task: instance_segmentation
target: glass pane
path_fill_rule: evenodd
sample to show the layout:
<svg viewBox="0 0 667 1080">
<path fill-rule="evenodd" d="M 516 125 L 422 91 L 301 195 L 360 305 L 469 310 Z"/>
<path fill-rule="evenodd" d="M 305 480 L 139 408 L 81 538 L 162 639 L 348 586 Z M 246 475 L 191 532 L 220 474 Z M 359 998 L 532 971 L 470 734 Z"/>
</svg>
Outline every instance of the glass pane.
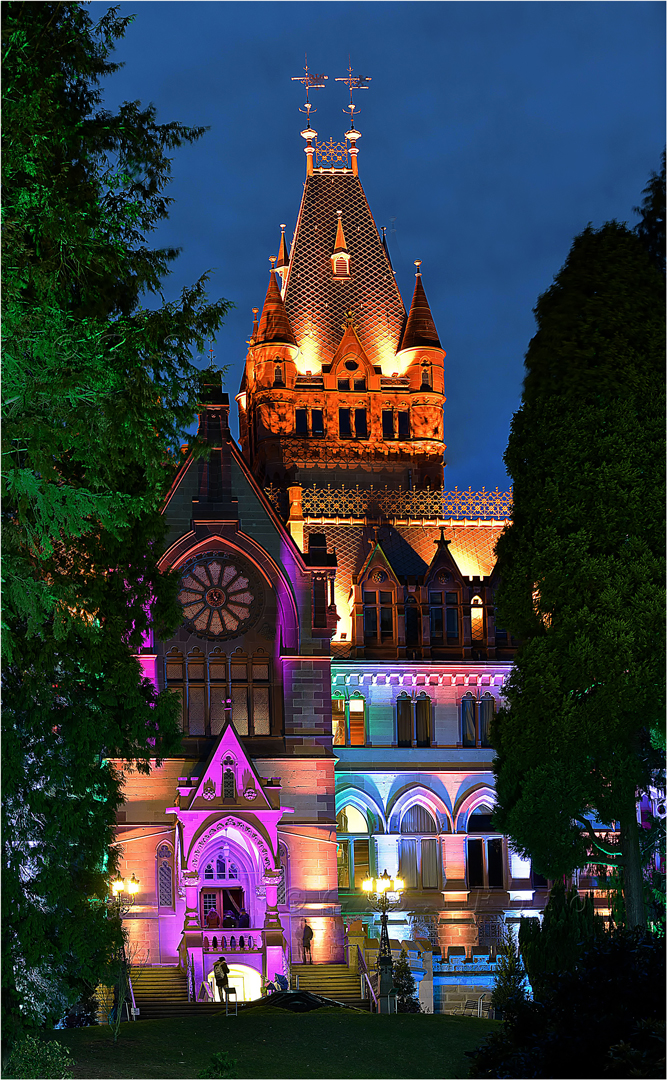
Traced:
<svg viewBox="0 0 667 1080">
<path fill-rule="evenodd" d="M 337 698 L 332 700 L 332 721 L 333 745 L 345 745 L 345 708 L 343 699 Z"/>
<path fill-rule="evenodd" d="M 488 840 L 488 879 L 490 888 L 503 888 L 504 883 L 503 862 L 502 839 L 498 838 Z"/>
<path fill-rule="evenodd" d="M 484 883 L 483 880 L 483 841 L 479 839 L 467 840 L 467 866 L 468 888 L 482 888 Z"/>
<path fill-rule="evenodd" d="M 366 381 L 365 377 L 363 378 L 354 379 L 354 390 L 358 392 L 365 391 L 366 389 Z"/>
<path fill-rule="evenodd" d="M 313 409 L 311 413 L 312 433 L 315 436 L 324 436 L 323 411 L 321 410 L 317 410 Z"/>
<path fill-rule="evenodd" d="M 350 379 L 338 378 L 338 391 L 349 391 L 350 387 Z"/>
<path fill-rule="evenodd" d="M 253 689 L 253 726 L 255 735 L 270 735 L 269 695 L 269 691 L 268 687 L 257 687 Z"/>
<path fill-rule="evenodd" d="M 416 834 L 431 833 L 437 833 L 437 828 L 435 820 L 426 808 L 420 805 L 415 805 L 408 809 L 404 815 L 401 822 L 401 833 L 405 834 L 418 833 Z"/>
<path fill-rule="evenodd" d="M 421 844 L 422 882 L 422 888 L 426 889 L 429 888 L 437 889 L 439 885 L 438 874 L 438 843 L 437 839 L 422 839 Z"/>
<path fill-rule="evenodd" d="M 449 592 L 446 595 L 446 603 L 449 605 L 458 605 L 458 594 Z"/>
<path fill-rule="evenodd" d="M 365 742 L 365 725 L 364 721 L 365 717 L 364 703 L 363 699 L 351 699 L 349 704 L 350 724 L 350 746 L 363 746 Z"/>
<path fill-rule="evenodd" d="M 247 677 L 247 664 L 242 664 L 232 663 L 231 668 L 231 677 L 233 681 L 245 681 Z"/>
<path fill-rule="evenodd" d="M 393 611 L 392 607 L 381 607 L 380 610 L 381 639 L 384 640 L 393 636 Z"/>
<path fill-rule="evenodd" d="M 307 411 L 306 409 L 295 409 L 295 428 L 296 434 L 308 435 Z"/>
<path fill-rule="evenodd" d="M 357 438 L 367 438 L 368 433 L 367 422 L 367 415 L 365 409 L 355 409 L 355 433 Z"/>
<path fill-rule="evenodd" d="M 188 696 L 188 708 L 189 730 L 190 735 L 205 735 L 205 711 L 206 689 L 204 686 L 190 686 Z"/>
<path fill-rule="evenodd" d="M 376 593 L 374 592 L 365 591 L 363 594 L 363 603 L 370 605 L 375 604 L 376 600 Z"/>
<path fill-rule="evenodd" d="M 374 607 L 364 607 L 364 636 L 366 640 L 377 640 L 377 609 Z"/>
<path fill-rule="evenodd" d="M 462 742 L 463 746 L 474 747 L 476 744 L 475 721 L 475 700 L 470 697 L 464 697 L 461 702 Z"/>
<path fill-rule="evenodd" d="M 476 833 L 493 832 L 491 821 L 492 815 L 489 813 L 474 813 L 470 815 L 468 822 L 468 832 Z"/>
<path fill-rule="evenodd" d="M 429 603 L 433 605 L 442 605 L 442 592 L 429 592 Z"/>
<path fill-rule="evenodd" d="M 342 407 L 339 411 L 339 433 L 341 437 L 350 437 L 352 433 L 351 430 L 351 424 L 350 409 L 343 409 Z"/>
<path fill-rule="evenodd" d="M 420 639 L 420 613 L 417 604 L 408 604 L 405 609 L 406 646 L 413 646 L 419 645 Z"/>
<path fill-rule="evenodd" d="M 412 701 L 408 698 L 399 698 L 397 701 L 397 743 L 399 747 L 407 747 L 411 746 L 412 740 Z"/>
<path fill-rule="evenodd" d="M 170 862 L 163 862 L 159 864 L 158 877 L 158 902 L 160 906 L 172 906 L 172 874 Z"/>
<path fill-rule="evenodd" d="M 450 639 L 458 639 L 458 612 L 457 608 L 446 608 L 446 616 L 447 638 Z"/>
<path fill-rule="evenodd" d="M 381 605 L 391 605 L 393 598 L 391 592 L 380 592 L 379 597 Z"/>
<path fill-rule="evenodd" d="M 248 735 L 248 712 L 247 689 L 244 687 L 232 687 L 232 720 L 239 735 Z"/>
<path fill-rule="evenodd" d="M 443 609 L 440 607 L 431 607 L 430 612 L 430 633 L 431 641 L 436 643 L 443 641 Z"/>
<path fill-rule="evenodd" d="M 479 703 L 479 714 L 480 742 L 482 746 L 486 747 L 490 746 L 490 728 L 494 713 L 495 703 L 493 698 L 489 696 L 484 696 Z"/>
<path fill-rule="evenodd" d="M 349 889 L 349 851 L 347 842 L 339 842 L 337 845 L 337 859 L 338 881 L 338 888 Z"/>
<path fill-rule="evenodd" d="M 216 910 L 216 901 L 217 895 L 214 891 L 213 893 L 202 893 L 203 905 L 204 917 L 212 910 Z"/>
<path fill-rule="evenodd" d="M 226 686 L 224 685 L 211 685 L 210 712 L 210 718 L 211 734 L 216 735 L 221 732 L 225 717 Z"/>
<path fill-rule="evenodd" d="M 418 884 L 417 877 L 417 840 L 400 840 L 400 876 L 404 881 L 407 888 L 416 888 Z"/>
<path fill-rule="evenodd" d="M 268 664 L 262 664 L 254 663 L 252 669 L 252 676 L 254 681 L 268 681 L 269 677 L 269 668 Z"/>
<path fill-rule="evenodd" d="M 398 435 L 399 439 L 405 439 L 409 438 L 409 413 L 406 411 L 402 411 L 398 413 Z"/>
<path fill-rule="evenodd" d="M 418 747 L 428 747 L 431 743 L 431 700 L 427 697 L 421 697 L 417 700 L 416 707 L 416 741 Z"/>
<path fill-rule="evenodd" d="M 369 863 L 369 840 L 354 840 L 354 888 L 361 889 L 363 880 L 369 877 L 370 866 Z"/>
<path fill-rule="evenodd" d="M 473 644 L 482 644 L 484 639 L 483 626 L 484 622 L 483 615 L 483 609 L 477 605 L 471 608 L 471 636 Z"/>
<path fill-rule="evenodd" d="M 393 411 L 389 410 L 383 410 L 382 415 L 383 437 L 385 439 L 394 439 L 393 416 Z"/>
</svg>

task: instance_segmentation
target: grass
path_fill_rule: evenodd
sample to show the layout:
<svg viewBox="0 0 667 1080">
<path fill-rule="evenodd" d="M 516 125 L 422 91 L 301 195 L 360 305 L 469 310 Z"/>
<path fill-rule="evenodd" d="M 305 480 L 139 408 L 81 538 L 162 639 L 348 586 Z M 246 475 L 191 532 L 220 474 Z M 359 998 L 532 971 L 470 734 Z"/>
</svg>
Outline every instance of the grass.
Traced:
<svg viewBox="0 0 667 1080">
<path fill-rule="evenodd" d="M 185 1080 L 196 1079 L 216 1051 L 226 1050 L 238 1061 L 237 1078 L 288 1080 L 333 1080 L 337 1078 L 405 1078 L 438 1078 L 442 1080 L 459 1080 L 468 1076 L 469 1062 L 464 1052 L 477 1046 L 496 1026 L 496 1022 L 476 1018 L 405 1014 L 381 1016 L 327 1008 L 296 1015 L 284 1010 L 265 1008 L 240 1012 L 237 1017 L 214 1016 L 124 1023 L 115 1047 L 108 1026 L 56 1031 L 52 1036 L 70 1049 L 75 1060 L 74 1076 L 83 1080 L 178 1078 Z"/>
</svg>

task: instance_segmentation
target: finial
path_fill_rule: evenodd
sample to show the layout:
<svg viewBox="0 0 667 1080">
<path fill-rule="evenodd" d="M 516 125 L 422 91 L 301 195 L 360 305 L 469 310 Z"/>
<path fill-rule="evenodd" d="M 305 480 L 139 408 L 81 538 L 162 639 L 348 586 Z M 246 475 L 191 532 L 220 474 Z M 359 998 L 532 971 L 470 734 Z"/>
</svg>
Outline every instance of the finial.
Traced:
<svg viewBox="0 0 667 1080">
<path fill-rule="evenodd" d="M 371 81 L 370 77 L 353 76 L 351 63 L 348 67 L 348 75 L 344 77 L 336 77 L 335 81 L 343 82 L 348 86 L 350 95 L 350 103 L 343 111 L 350 114 L 350 128 L 345 133 L 345 137 L 351 145 L 349 150 L 353 175 L 358 177 L 358 166 L 357 159 L 358 149 L 355 142 L 362 136 L 355 128 L 354 121 L 355 106 L 353 96 L 355 90 L 369 89 L 367 84 Z"/>
<path fill-rule="evenodd" d="M 211 373 L 214 369 L 213 366 L 213 362 L 215 358 L 213 350 L 213 339 L 209 339 L 210 341 L 210 347 L 208 351 L 209 355 L 209 370 Z"/>
<path fill-rule="evenodd" d="M 253 329 L 250 343 L 254 343 L 257 337 L 258 331 L 258 322 L 257 317 L 259 310 L 256 306 L 252 308 L 253 318 Z"/>
<path fill-rule="evenodd" d="M 271 273 L 275 271 L 275 265 L 277 260 L 277 256 L 273 255 L 269 257 L 269 260 L 271 264 Z"/>
<path fill-rule="evenodd" d="M 283 234 L 286 228 L 286 224 L 282 224 L 278 227 L 280 227 Z"/>
<path fill-rule="evenodd" d="M 337 210 L 337 214 L 338 218 L 341 218 L 342 216 L 342 210 Z"/>
<path fill-rule="evenodd" d="M 305 112 L 307 116 L 307 121 L 306 130 L 312 130 L 310 127 L 310 112 L 312 105 L 309 101 L 309 92 L 311 89 L 324 88 L 324 83 L 329 77 L 323 74 L 313 73 L 309 72 L 306 53 L 305 60 L 304 75 L 299 77 L 292 77 L 290 81 L 299 81 L 304 86 L 306 94 L 306 101 L 303 109 L 298 110 L 301 112 Z"/>
<path fill-rule="evenodd" d="M 416 275 L 417 277 L 421 276 L 420 266 L 421 266 L 422 261 L 420 260 L 416 260 L 415 259 L 414 264 L 417 268 Z"/>
</svg>

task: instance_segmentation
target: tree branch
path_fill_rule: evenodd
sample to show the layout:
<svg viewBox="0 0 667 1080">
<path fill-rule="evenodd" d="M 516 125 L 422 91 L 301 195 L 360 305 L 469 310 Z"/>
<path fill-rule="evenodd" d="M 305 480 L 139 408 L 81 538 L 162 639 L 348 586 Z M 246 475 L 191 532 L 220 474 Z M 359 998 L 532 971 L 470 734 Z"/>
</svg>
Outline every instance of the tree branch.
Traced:
<svg viewBox="0 0 667 1080">
<path fill-rule="evenodd" d="M 611 849 L 602 845 L 591 824 L 588 820 L 582 817 L 575 817 L 575 821 L 581 825 L 594 847 L 611 861 L 604 862 L 604 865 L 615 866 L 623 866 L 625 861 L 622 855 L 618 854 L 621 848 Z"/>
</svg>

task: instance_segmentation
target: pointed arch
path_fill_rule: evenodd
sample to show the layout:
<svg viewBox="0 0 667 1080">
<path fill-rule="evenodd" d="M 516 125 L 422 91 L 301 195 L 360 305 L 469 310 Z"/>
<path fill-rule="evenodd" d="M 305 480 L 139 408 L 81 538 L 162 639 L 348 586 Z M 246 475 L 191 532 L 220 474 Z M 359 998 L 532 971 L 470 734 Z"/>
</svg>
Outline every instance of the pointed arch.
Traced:
<svg viewBox="0 0 667 1080">
<path fill-rule="evenodd" d="M 456 832 L 467 832 L 468 818 L 472 812 L 482 806 L 486 806 L 494 809 L 497 799 L 495 790 L 492 785 L 487 782 L 483 782 L 473 786 L 460 795 L 455 804 L 454 811 L 454 820 L 456 824 Z"/>
</svg>

